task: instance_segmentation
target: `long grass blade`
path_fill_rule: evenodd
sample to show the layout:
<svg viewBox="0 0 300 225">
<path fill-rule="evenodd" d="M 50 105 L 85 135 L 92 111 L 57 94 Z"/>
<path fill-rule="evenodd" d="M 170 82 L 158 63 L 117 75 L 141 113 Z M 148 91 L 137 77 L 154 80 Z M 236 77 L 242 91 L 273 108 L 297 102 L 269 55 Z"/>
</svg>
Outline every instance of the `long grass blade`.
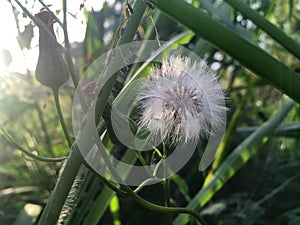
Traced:
<svg viewBox="0 0 300 225">
<path fill-rule="evenodd" d="M 259 27 L 267 33 L 275 40 L 277 41 L 290 52 L 295 56 L 300 59 L 300 45 L 297 43 L 283 32 L 283 31 L 278 28 L 273 24 L 262 16 L 259 13 L 252 9 L 241 1 L 231 0 L 223 0 L 229 4 L 238 11 L 242 13 L 243 15 L 251 20 Z"/>
<path fill-rule="evenodd" d="M 300 103 L 300 75 L 285 65 L 274 58 L 257 46 L 244 39 L 221 23 L 215 20 L 202 10 L 196 8 L 182 0 L 173 0 L 170 6 L 170 1 L 160 0 L 148 0 L 162 11 L 177 21 L 181 23 L 220 49 L 226 52 L 246 67 L 269 82 L 274 86 L 289 96 L 296 101 Z"/>
<path fill-rule="evenodd" d="M 287 115 L 290 110 L 291 110 L 295 103 L 292 100 L 284 105 L 265 123 L 258 129 L 253 133 L 238 146 L 233 151 L 224 161 L 213 176 L 209 183 L 201 189 L 187 206 L 187 208 L 198 210 L 206 204 L 213 196 L 217 191 L 221 189 L 228 180 L 235 175 L 238 170 L 247 163 L 250 158 L 257 153 L 262 146 L 266 143 L 276 128 Z M 178 216 L 174 222 L 174 225 L 184 225 L 189 221 L 189 217 L 183 214 Z"/>
</svg>

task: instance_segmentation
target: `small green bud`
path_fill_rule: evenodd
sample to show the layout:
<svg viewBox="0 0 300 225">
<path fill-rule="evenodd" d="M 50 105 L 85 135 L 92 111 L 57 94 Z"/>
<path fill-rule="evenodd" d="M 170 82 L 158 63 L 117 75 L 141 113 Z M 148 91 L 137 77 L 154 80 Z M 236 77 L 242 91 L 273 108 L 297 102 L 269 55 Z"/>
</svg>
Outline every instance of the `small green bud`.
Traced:
<svg viewBox="0 0 300 225">
<path fill-rule="evenodd" d="M 40 83 L 53 89 L 57 89 L 64 83 L 68 80 L 69 76 L 68 70 L 64 60 L 57 48 L 58 46 L 54 32 L 53 28 L 54 20 L 54 16 L 51 12 L 43 11 L 35 15 L 40 20 L 47 26 L 49 30 L 53 35 L 52 38 L 44 29 L 39 29 L 39 56 L 36 68 L 36 78 Z"/>
</svg>

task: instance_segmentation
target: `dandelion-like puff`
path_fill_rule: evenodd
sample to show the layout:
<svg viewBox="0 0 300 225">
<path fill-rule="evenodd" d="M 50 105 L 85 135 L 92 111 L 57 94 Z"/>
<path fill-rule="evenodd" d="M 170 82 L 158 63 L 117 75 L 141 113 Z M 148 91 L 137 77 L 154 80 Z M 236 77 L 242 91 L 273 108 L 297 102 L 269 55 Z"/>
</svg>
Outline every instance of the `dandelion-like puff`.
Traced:
<svg viewBox="0 0 300 225">
<path fill-rule="evenodd" d="M 141 106 L 142 114 L 138 125 L 140 129 L 147 129 L 149 132 L 149 138 L 152 143 L 158 143 L 162 141 L 169 140 L 174 144 L 180 142 L 196 141 L 201 137 L 206 138 L 214 132 L 216 132 L 224 122 L 223 113 L 226 109 L 224 106 L 224 96 L 221 88 L 218 82 L 218 77 L 212 73 L 204 61 L 191 62 L 190 58 L 179 56 L 172 56 L 162 61 L 162 68 L 155 68 L 151 70 L 149 79 L 145 83 L 137 97 L 137 101 L 139 101 Z"/>
</svg>

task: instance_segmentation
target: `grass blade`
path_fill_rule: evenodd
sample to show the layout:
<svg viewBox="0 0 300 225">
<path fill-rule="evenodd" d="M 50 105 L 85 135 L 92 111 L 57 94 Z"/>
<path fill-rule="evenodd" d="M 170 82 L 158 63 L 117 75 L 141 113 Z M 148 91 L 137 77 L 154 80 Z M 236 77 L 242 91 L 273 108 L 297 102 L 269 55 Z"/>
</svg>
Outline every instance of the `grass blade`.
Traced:
<svg viewBox="0 0 300 225">
<path fill-rule="evenodd" d="M 187 27 L 220 49 L 226 52 L 246 67 L 255 73 L 268 81 L 273 85 L 296 101 L 300 103 L 300 75 L 285 65 L 280 62 L 258 47 L 243 38 L 219 22 L 213 19 L 206 13 L 202 10 L 196 8 L 182 0 L 173 0 L 171 6 L 169 1 L 161 0 L 148 0 L 158 7 L 162 11 Z"/>
<path fill-rule="evenodd" d="M 299 59 L 300 59 L 300 45 L 298 44 L 281 30 L 262 16 L 257 12 L 246 5 L 241 1 L 231 0 L 223 0 L 229 4 L 238 11 L 251 20 L 259 27 L 267 33 L 275 40 L 277 41 L 291 53 Z"/>
<path fill-rule="evenodd" d="M 265 123 L 240 144 L 224 161 L 216 172 L 213 176 L 209 183 L 200 190 L 193 199 L 188 205 L 187 208 L 194 209 L 199 209 L 205 205 L 213 196 L 217 191 L 221 189 L 228 180 L 243 166 L 244 166 L 251 157 L 256 154 L 260 147 L 264 145 L 269 138 L 268 137 L 273 133 L 275 129 L 287 115 L 294 105 L 294 102 L 290 101 L 281 108 Z M 188 215 L 183 214 L 178 216 L 174 222 L 174 225 L 182 225 L 186 224 L 189 220 Z"/>
</svg>

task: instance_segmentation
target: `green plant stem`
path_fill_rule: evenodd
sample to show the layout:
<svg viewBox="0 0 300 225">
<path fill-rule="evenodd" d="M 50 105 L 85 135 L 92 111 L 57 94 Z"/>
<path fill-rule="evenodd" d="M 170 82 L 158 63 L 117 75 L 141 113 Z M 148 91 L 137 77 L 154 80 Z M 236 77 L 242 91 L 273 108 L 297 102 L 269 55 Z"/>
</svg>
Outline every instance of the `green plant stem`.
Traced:
<svg viewBox="0 0 300 225">
<path fill-rule="evenodd" d="M 134 190 L 135 193 L 139 193 L 146 185 L 156 183 L 160 181 L 161 181 L 161 179 L 155 178 L 149 178 L 144 181 L 135 189 Z"/>
<path fill-rule="evenodd" d="M 151 14 L 150 16 L 152 19 L 151 18 L 151 23 L 149 27 L 147 28 L 144 39 L 147 40 L 157 39 L 159 42 L 159 39 L 157 31 L 156 25 L 160 19 L 161 17 L 161 12 L 159 11 L 158 10 L 155 14 L 154 19 L 153 19 Z"/>
<path fill-rule="evenodd" d="M 64 27 L 62 22 L 60 20 L 51 10 L 42 0 L 38 0 L 43 6 L 46 10 L 52 13 L 55 19 L 55 23 L 56 22 L 63 28 Z"/>
<path fill-rule="evenodd" d="M 146 3 L 142 0 L 140 0 L 135 2 L 133 9 L 134 13 L 130 16 L 126 24 L 126 27 L 119 39 L 117 43 L 117 47 L 118 46 L 128 43 L 133 40 L 134 36 L 145 11 L 146 7 Z M 95 119 L 96 123 L 98 123 L 101 117 L 105 107 L 108 98 L 111 93 L 112 88 L 116 79 L 118 75 L 118 73 L 113 73 L 110 71 L 119 66 L 114 64 L 118 64 L 120 63 L 115 61 L 117 60 L 111 60 L 108 67 L 106 71 L 107 74 L 114 74 L 108 80 L 105 84 L 102 90 L 103 90 L 100 96 L 101 97 L 98 97 L 95 109 Z"/>
<path fill-rule="evenodd" d="M 280 29 L 266 19 L 257 12 L 256 11 L 252 9 L 241 1 L 233 0 L 223 0 L 229 4 L 238 11 L 251 20 L 259 27 L 270 35 L 273 39 L 277 41 L 291 53 L 299 59 L 300 59 L 300 45 L 288 36 Z"/>
<path fill-rule="evenodd" d="M 66 200 L 62 208 L 62 213 L 60 213 L 60 215 L 58 219 L 58 224 L 62 224 L 67 225 L 72 215 L 76 210 L 79 207 L 76 207 L 80 202 L 79 196 L 84 192 L 83 188 L 90 183 L 89 181 L 88 172 L 88 168 L 84 166 L 82 163 L 75 178 Z M 87 182 L 83 184 L 84 180 L 87 180 Z M 83 210 L 78 210 L 82 213 Z M 72 220 L 72 225 L 73 225 L 74 222 Z M 99 181 L 97 180 L 98 181 L 98 185 L 99 185 Z M 93 188 L 96 190 L 98 189 Z"/>
<path fill-rule="evenodd" d="M 200 214 L 193 210 L 187 208 L 171 207 L 167 207 L 154 204 L 144 199 L 135 193 L 131 188 L 126 185 L 121 185 L 124 191 L 125 191 L 137 201 L 138 203 L 151 210 L 165 214 L 175 214 L 186 213 L 191 215 L 197 220 L 200 225 L 206 225 L 206 223 L 200 215 Z M 102 154 L 104 160 L 110 171 L 116 180 L 123 184 L 122 179 L 115 170 L 114 166 L 111 163 L 108 157 L 106 152 L 100 147 L 99 148 Z"/>
<path fill-rule="evenodd" d="M 38 225 L 49 225 L 56 224 L 63 205 L 68 195 L 68 193 L 72 185 L 78 171 L 83 161 L 79 150 L 77 145 L 75 145 L 71 152 L 64 168 L 62 174 L 51 195 L 46 206 L 38 223 Z M 134 10 L 137 13 L 132 14 L 127 23 L 126 28 L 120 39 L 118 44 L 126 43 L 131 41 L 134 36 L 140 21 L 146 8 L 146 4 L 142 1 L 137 1 L 134 6 Z M 112 87 L 113 83 L 112 82 L 108 89 L 109 90 L 104 90 L 109 93 L 105 97 L 107 98 L 102 98 L 102 103 L 98 109 L 97 107 L 95 114 L 101 116 L 103 112 L 105 105 Z M 66 1 L 64 0 L 64 10 L 66 13 Z M 68 63 L 68 66 L 73 65 Z M 70 61 L 71 59 L 69 56 L 68 58 Z M 75 82 L 76 84 L 76 77 Z"/>
<path fill-rule="evenodd" d="M 133 40 L 135 34 L 142 18 L 144 13 L 146 9 L 146 5 L 144 0 L 137 0 L 134 5 L 133 8 L 133 13 L 129 18 L 127 22 L 126 27 L 119 40 L 117 44 L 117 45 L 121 45 L 127 43 L 128 43 Z"/>
<path fill-rule="evenodd" d="M 164 194 L 165 200 L 165 205 L 166 207 L 170 207 L 171 205 L 170 198 L 171 200 L 170 184 L 170 180 L 168 178 L 168 166 L 165 160 L 166 160 L 167 156 L 167 149 L 164 143 L 163 146 L 163 157 L 162 159 L 164 163 L 164 175 L 165 179 L 163 181 Z M 168 224 L 171 225 L 172 225 L 172 221 L 173 219 L 172 215 L 168 215 Z"/>
<path fill-rule="evenodd" d="M 144 167 L 147 167 L 148 165 L 141 153 L 140 151 L 136 150 L 134 150 L 139 160 Z"/>
<path fill-rule="evenodd" d="M 250 158 L 256 154 L 264 144 L 266 144 L 269 139 L 270 135 L 273 135 L 275 129 L 287 115 L 290 110 L 291 110 L 296 103 L 290 100 L 276 111 L 268 121 L 266 122 L 258 129 L 245 139 L 241 144 L 237 146 L 223 162 L 214 174 L 214 175 L 208 184 L 201 189 L 188 204 L 187 207 L 191 209 L 198 209 L 204 206 L 214 195 L 217 192 L 221 189 L 228 180 L 236 174 L 238 170 L 246 164 Z M 183 225 L 188 223 L 189 219 L 184 215 L 179 215 L 174 221 L 174 225 Z"/>
<path fill-rule="evenodd" d="M 158 7 L 162 11 L 168 15 L 189 28 L 212 44 L 226 52 L 246 67 L 255 73 L 268 81 L 273 85 L 298 102 L 300 102 L 300 75 L 285 65 L 281 63 L 261 49 L 238 35 L 219 22 L 213 19 L 206 13 L 202 10 L 196 8 L 182 0 L 173 0 L 170 8 L 170 1 L 162 0 L 148 0 Z"/>
<path fill-rule="evenodd" d="M 69 212 L 68 216 L 64 218 L 63 223 L 65 225 L 79 225 L 82 220 L 82 214 L 85 214 L 85 208 L 87 211 L 88 207 L 84 207 L 84 210 L 81 210 L 79 214 L 79 215 L 76 216 L 76 221 L 75 221 L 71 218 L 76 215 L 78 209 L 86 199 L 81 197 L 86 194 L 92 185 L 94 185 L 94 183 L 97 183 L 98 185 L 95 190 L 99 190 L 100 188 L 99 181 L 96 179 L 94 179 L 94 176 L 92 172 L 90 171 L 88 171 L 87 174 L 84 179 L 84 182 L 81 186 L 80 184 L 80 189 L 77 195 L 73 204 L 74 205 L 79 205 L 76 207 L 72 207 L 72 208 Z M 77 174 L 77 178 L 82 171 L 81 169 L 83 166 L 82 164 Z M 62 216 L 62 214 L 61 214 L 59 220 Z M 84 168 L 87 170 L 89 169 L 88 168 Z M 65 202 L 64 207 L 66 204 Z"/>
<path fill-rule="evenodd" d="M 148 165 L 146 161 L 139 150 L 135 150 L 135 152 L 139 160 L 144 167 L 148 175 L 153 177 L 154 179 L 153 175 L 149 169 L 148 171 Z"/>
<path fill-rule="evenodd" d="M 63 27 L 65 42 L 65 49 L 59 48 L 64 51 L 65 56 L 68 66 L 75 88 L 78 86 L 79 80 L 77 73 L 76 73 L 72 58 L 70 51 L 70 46 L 68 34 L 67 29 L 67 1 L 63 0 L 63 23 L 59 20 L 56 21 Z M 45 24 L 38 19 L 33 16 L 18 0 L 14 0 L 20 7 L 26 15 L 36 23 L 38 27 L 50 35 L 50 37 L 54 39 L 56 43 L 56 39 L 53 35 L 49 30 Z M 58 47 L 62 47 L 59 44 Z M 55 16 L 54 14 L 55 18 L 58 18 Z"/>
<path fill-rule="evenodd" d="M 165 205 L 166 207 L 170 207 L 171 205 L 170 198 L 171 200 L 170 185 L 170 181 L 169 179 L 165 179 L 163 182 L 164 191 L 165 201 Z M 167 218 L 168 222 L 169 225 L 172 225 L 173 216 L 170 213 Z"/>
<path fill-rule="evenodd" d="M 65 56 L 68 66 L 71 76 L 75 87 L 76 89 L 79 83 L 79 78 L 75 70 L 70 50 L 70 45 L 67 28 L 67 0 L 63 0 L 63 28 L 65 44 Z"/>
<path fill-rule="evenodd" d="M 131 196 L 139 203 L 145 207 L 151 210 L 162 213 L 167 214 L 173 214 L 186 213 L 191 215 L 197 220 L 200 225 L 205 225 L 206 223 L 205 222 L 200 215 L 195 211 L 187 208 L 171 207 L 167 207 L 154 204 L 148 201 L 147 201 L 135 193 L 129 186 L 125 185 L 121 185 L 122 189 L 128 193 Z M 98 147 L 102 157 L 115 180 L 119 182 L 120 184 L 124 184 L 125 183 L 121 177 L 119 175 L 112 164 L 104 148 L 103 144 L 98 143 L 100 144 Z"/>
<path fill-rule="evenodd" d="M 170 198 L 171 200 L 170 185 L 170 181 L 169 179 L 165 179 L 163 182 L 165 197 L 165 205 L 166 207 L 170 207 L 171 205 Z"/>
<path fill-rule="evenodd" d="M 224 159 L 228 154 L 228 147 L 231 146 L 232 140 L 235 134 L 237 127 L 244 112 L 244 109 L 248 99 L 252 93 L 253 88 L 255 81 L 253 78 L 249 83 L 246 93 L 243 96 L 238 107 L 234 113 L 231 119 L 228 127 L 224 136 L 224 138 L 222 142 L 219 146 L 217 151 L 216 156 L 212 164 L 211 168 L 204 181 L 203 186 L 204 186 L 209 183 L 213 176 L 215 172 L 219 167 L 224 160 Z"/>
<path fill-rule="evenodd" d="M 119 189 L 119 185 L 117 183 L 116 185 L 112 183 L 108 180 L 97 173 L 94 175 L 105 185 L 110 189 L 116 193 L 117 194 L 121 196 L 128 196 L 128 193 Z M 84 164 L 92 171 L 95 169 L 93 168 L 87 163 Z"/>
<path fill-rule="evenodd" d="M 38 225 L 45 225 L 56 224 L 60 214 L 62 208 L 71 188 L 75 178 L 82 163 L 84 161 L 77 145 L 74 145 L 70 154 L 67 161 L 66 161 L 65 165 L 61 170 L 62 172 L 56 185 L 48 200 L 48 202 L 43 212 L 41 217 L 38 222 Z M 103 126 L 99 126 L 97 129 L 100 134 L 104 132 L 104 123 L 102 123 Z"/>
<path fill-rule="evenodd" d="M 60 162 L 66 159 L 66 157 L 58 158 L 53 158 L 45 157 L 33 154 L 33 153 L 27 150 L 17 143 L 14 139 L 8 132 L 3 129 L 1 129 L 1 133 L 2 133 L 4 138 L 13 146 L 19 150 L 23 153 L 32 158 L 33 159 L 44 162 Z"/>
<path fill-rule="evenodd" d="M 269 193 L 265 195 L 264 196 L 264 197 L 257 201 L 256 204 L 260 205 L 264 203 L 273 197 L 285 188 L 288 184 L 296 179 L 300 174 L 299 172 L 297 173 L 293 176 L 285 180 L 284 182 L 274 189 Z"/>
<path fill-rule="evenodd" d="M 42 213 L 41 217 L 38 222 L 38 225 L 52 225 L 56 224 L 60 214 L 63 205 L 75 178 L 82 161 L 82 157 L 79 150 L 76 145 L 71 152 L 67 161 L 64 168 L 63 167 L 62 173 L 55 188 L 51 194 L 50 198 L 48 200 L 47 204 Z"/>
<path fill-rule="evenodd" d="M 44 134 L 45 141 L 47 148 L 50 153 L 53 158 L 56 155 L 53 152 L 51 140 L 48 134 L 47 128 L 46 127 L 46 123 L 45 123 L 42 111 L 38 103 L 39 102 L 35 102 L 34 104 L 38 114 L 39 120 L 41 124 L 41 129 L 43 130 Z"/>
<path fill-rule="evenodd" d="M 45 23 L 44 23 L 40 20 L 38 19 L 29 12 L 18 0 L 14 0 L 17 4 L 23 11 L 25 15 L 29 17 L 40 29 L 44 31 L 48 34 L 50 38 L 52 38 L 55 42 L 56 43 L 57 41 L 55 37 L 51 32 L 48 27 L 47 27 Z"/>
<path fill-rule="evenodd" d="M 207 225 L 206 223 L 200 215 L 200 214 L 193 210 L 187 208 L 171 207 L 166 207 L 157 205 L 145 200 L 135 193 L 128 187 L 127 190 L 136 201 L 144 207 L 157 212 L 167 214 L 178 214 L 183 213 L 192 215 L 197 221 L 199 225 Z"/>
<path fill-rule="evenodd" d="M 60 122 L 62 127 L 63 131 L 64 134 L 69 147 L 71 148 L 72 144 L 72 140 L 71 139 L 66 125 L 65 122 L 61 108 L 59 98 L 58 89 L 52 89 L 53 93 L 55 104 L 57 111 L 59 119 Z"/>
</svg>

